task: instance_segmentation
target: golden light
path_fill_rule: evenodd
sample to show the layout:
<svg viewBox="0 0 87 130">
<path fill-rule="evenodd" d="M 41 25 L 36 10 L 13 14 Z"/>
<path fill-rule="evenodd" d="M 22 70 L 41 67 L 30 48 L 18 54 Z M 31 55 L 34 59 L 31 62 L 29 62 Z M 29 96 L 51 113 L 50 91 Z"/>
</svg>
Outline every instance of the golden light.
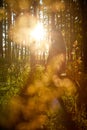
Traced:
<svg viewBox="0 0 87 130">
<path fill-rule="evenodd" d="M 12 41 L 16 43 L 21 45 L 21 44 L 25 46 L 29 46 L 30 48 L 34 48 L 36 51 L 37 49 L 42 51 L 42 50 L 44 51 L 45 49 L 47 53 L 49 48 L 49 47 L 47 36 L 48 35 L 47 32 L 46 28 L 44 28 L 43 23 L 40 22 L 36 20 L 36 18 L 28 14 L 21 14 L 16 20 L 14 25 L 15 26 L 11 25 L 9 31 L 9 36 Z"/>
<path fill-rule="evenodd" d="M 45 31 L 43 25 L 40 23 L 38 23 L 35 28 L 31 31 L 31 37 L 36 41 L 38 41 L 43 40 L 45 35 Z"/>
</svg>

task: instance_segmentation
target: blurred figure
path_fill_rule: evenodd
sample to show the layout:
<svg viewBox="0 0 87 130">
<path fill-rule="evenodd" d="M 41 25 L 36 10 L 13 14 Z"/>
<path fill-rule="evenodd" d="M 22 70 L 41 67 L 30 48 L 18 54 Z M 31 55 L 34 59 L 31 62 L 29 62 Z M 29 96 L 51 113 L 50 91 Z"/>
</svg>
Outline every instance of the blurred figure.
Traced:
<svg viewBox="0 0 87 130">
<path fill-rule="evenodd" d="M 59 58 L 60 62 L 59 60 L 58 63 L 61 62 L 59 66 L 58 65 L 58 70 L 56 67 L 56 73 L 59 74 L 65 73 L 66 63 L 66 46 L 62 35 L 61 32 L 56 30 L 57 31 L 53 31 L 52 34 L 52 36 L 51 41 L 52 41 L 51 45 L 49 49 L 49 55 L 47 61 L 47 65 L 48 65 L 52 64 L 51 65 L 55 63 L 53 62 L 56 62 L 56 59 L 57 61 L 59 56 L 60 60 Z"/>
</svg>

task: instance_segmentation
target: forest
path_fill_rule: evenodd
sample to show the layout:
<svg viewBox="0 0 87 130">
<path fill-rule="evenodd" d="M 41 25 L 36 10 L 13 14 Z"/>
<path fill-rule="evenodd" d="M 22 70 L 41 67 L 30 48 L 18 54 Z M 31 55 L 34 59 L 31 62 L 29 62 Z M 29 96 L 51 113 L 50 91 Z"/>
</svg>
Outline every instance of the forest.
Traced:
<svg viewBox="0 0 87 130">
<path fill-rule="evenodd" d="M 85 0 L 0 0 L 0 130 L 87 130 L 87 1 Z"/>
</svg>

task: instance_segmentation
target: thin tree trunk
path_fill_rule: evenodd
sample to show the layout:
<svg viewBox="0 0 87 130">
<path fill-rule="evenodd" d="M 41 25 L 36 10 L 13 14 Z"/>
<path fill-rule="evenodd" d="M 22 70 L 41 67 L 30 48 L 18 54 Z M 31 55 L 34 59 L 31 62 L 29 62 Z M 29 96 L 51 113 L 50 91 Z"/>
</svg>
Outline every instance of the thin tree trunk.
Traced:
<svg viewBox="0 0 87 130">
<path fill-rule="evenodd" d="M 3 52 L 2 39 L 2 22 L 0 22 L 0 58 L 4 57 L 3 56 Z"/>
</svg>

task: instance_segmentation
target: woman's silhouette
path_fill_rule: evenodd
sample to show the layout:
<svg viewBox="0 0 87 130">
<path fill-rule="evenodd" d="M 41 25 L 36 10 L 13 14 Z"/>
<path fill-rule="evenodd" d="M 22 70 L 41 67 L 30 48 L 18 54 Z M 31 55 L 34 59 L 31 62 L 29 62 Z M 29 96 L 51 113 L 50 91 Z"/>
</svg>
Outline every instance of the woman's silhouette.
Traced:
<svg viewBox="0 0 87 130">
<path fill-rule="evenodd" d="M 65 72 L 66 62 L 66 46 L 61 32 L 56 30 L 57 31 L 53 31 L 52 34 L 52 36 L 51 41 L 52 41 L 51 45 L 49 49 L 49 55 L 47 61 L 47 65 L 51 64 L 50 63 L 51 61 L 51 63 L 55 61 L 53 59 L 57 60 L 58 58 L 57 59 L 55 58 L 59 56 L 60 57 L 61 55 L 62 61 L 59 62 L 62 62 L 60 68 L 57 70 L 55 71 L 60 74 Z"/>
</svg>

